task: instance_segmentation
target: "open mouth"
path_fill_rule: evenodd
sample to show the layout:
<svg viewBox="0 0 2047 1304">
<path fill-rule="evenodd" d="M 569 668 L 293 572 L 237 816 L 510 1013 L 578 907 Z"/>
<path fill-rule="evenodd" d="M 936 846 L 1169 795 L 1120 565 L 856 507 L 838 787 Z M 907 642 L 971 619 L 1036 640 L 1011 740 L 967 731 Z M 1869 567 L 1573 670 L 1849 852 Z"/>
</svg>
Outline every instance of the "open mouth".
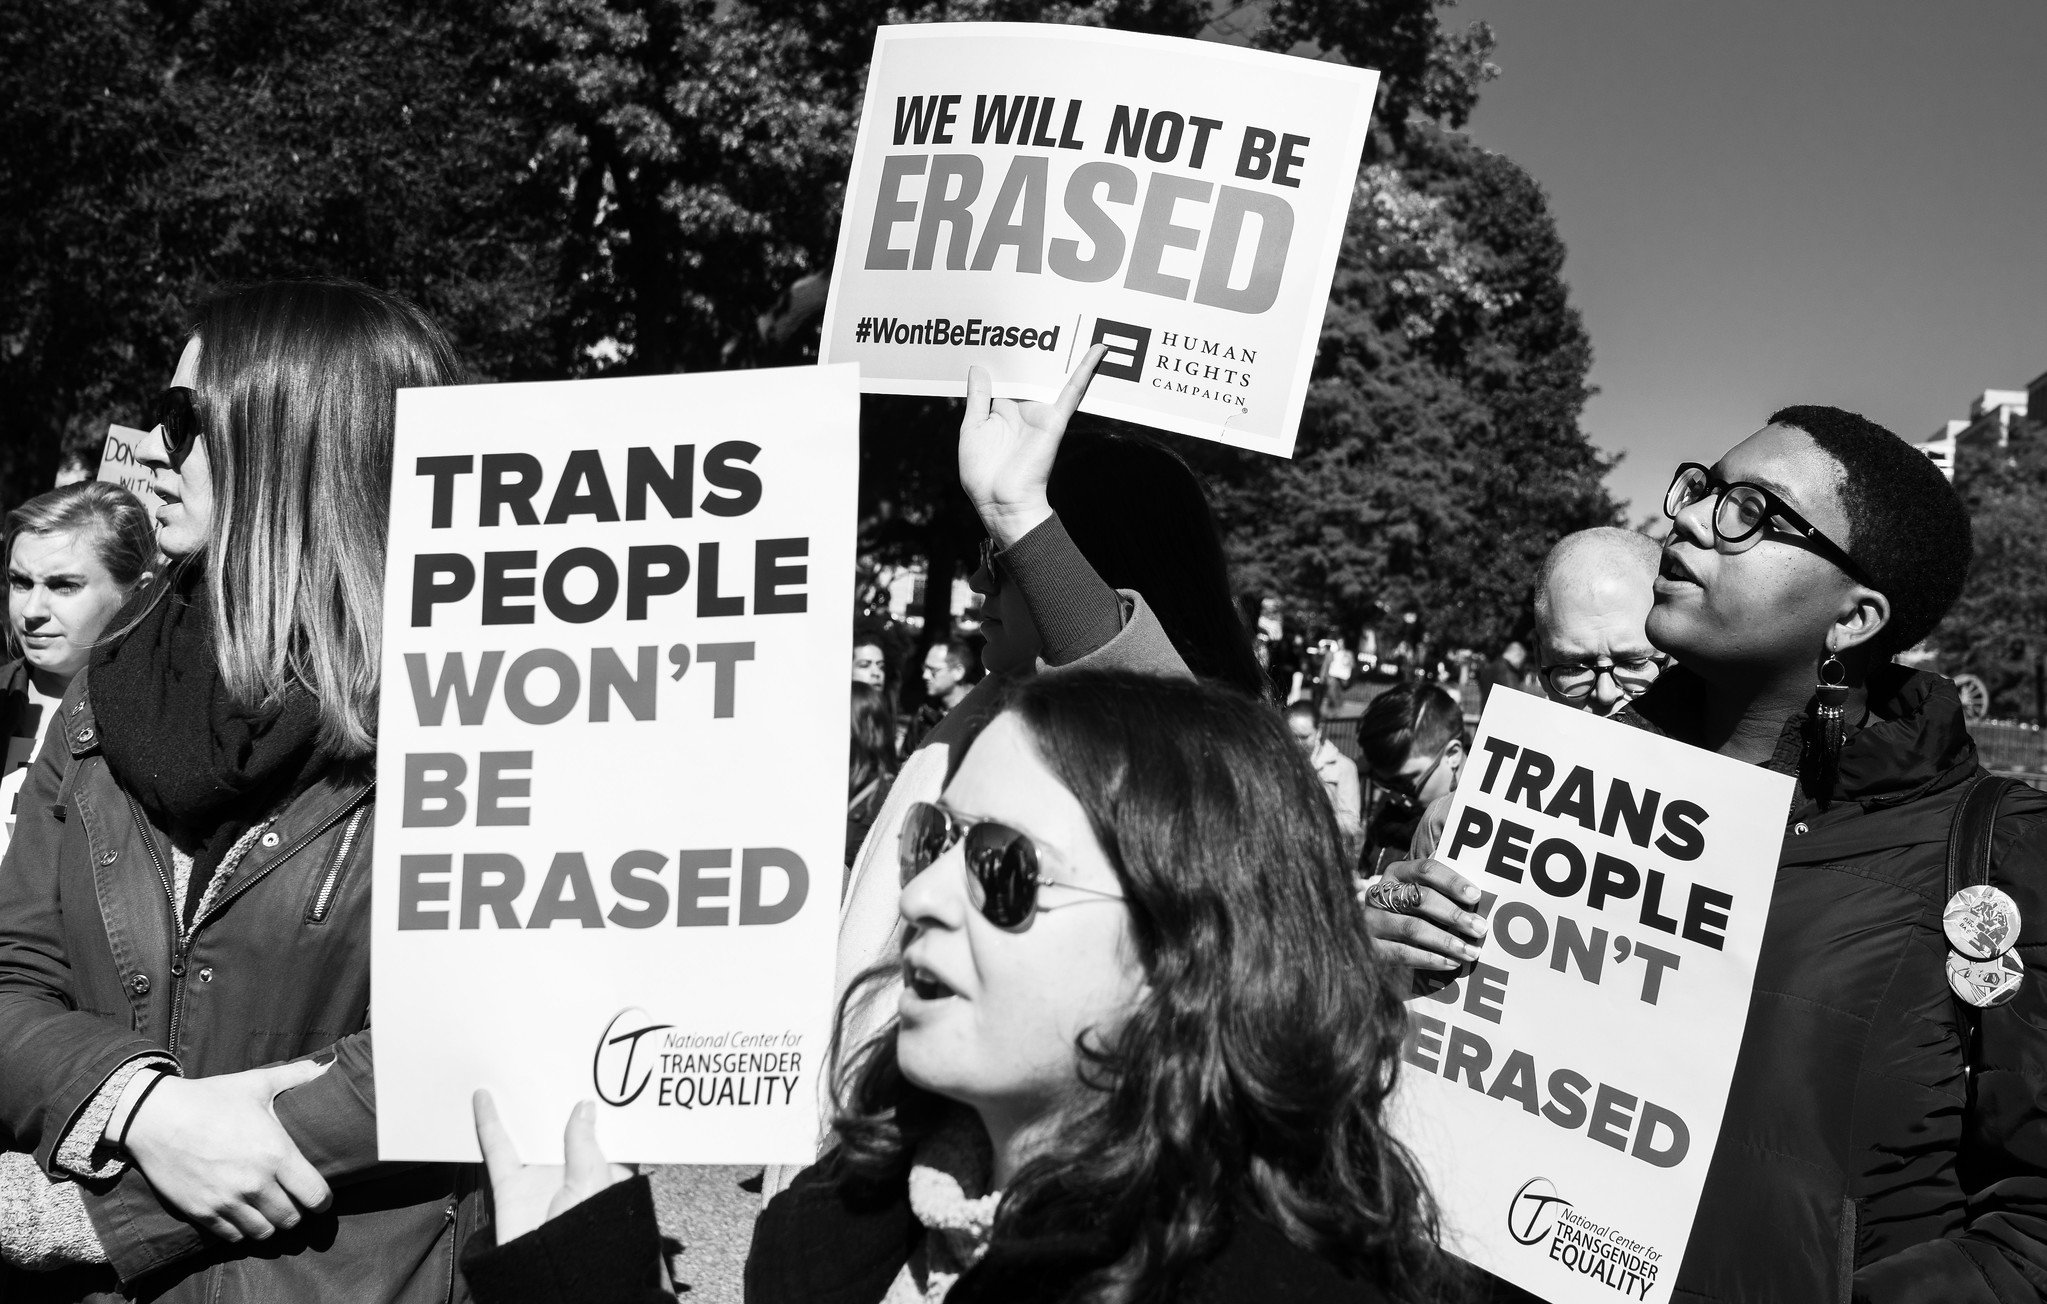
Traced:
<svg viewBox="0 0 2047 1304">
<path fill-rule="evenodd" d="M 1666 549 L 1662 552 L 1659 570 L 1659 579 L 1666 582 L 1698 585 L 1699 582 L 1674 549 Z"/>
<path fill-rule="evenodd" d="M 909 990 L 921 1000 L 934 1001 L 945 999 L 956 995 L 955 991 L 929 971 L 915 964 L 906 964 L 904 978 L 905 983 Z"/>
</svg>

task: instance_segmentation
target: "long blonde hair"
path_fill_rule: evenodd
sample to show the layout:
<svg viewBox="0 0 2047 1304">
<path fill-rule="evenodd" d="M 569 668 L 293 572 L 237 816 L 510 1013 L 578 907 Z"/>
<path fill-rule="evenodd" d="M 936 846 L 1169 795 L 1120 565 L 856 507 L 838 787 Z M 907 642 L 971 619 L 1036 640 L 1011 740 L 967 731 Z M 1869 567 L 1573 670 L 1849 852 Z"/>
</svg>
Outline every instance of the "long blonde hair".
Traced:
<svg viewBox="0 0 2047 1304">
<path fill-rule="evenodd" d="M 230 696 L 253 709 L 273 706 L 294 683 L 309 691 L 319 705 L 321 748 L 339 758 L 360 758 L 375 747 L 384 574 L 397 388 L 454 384 L 461 376 L 456 354 L 441 330 L 416 306 L 397 296 L 343 280 L 271 282 L 222 293 L 201 307 L 193 327 L 199 342 L 197 413 L 211 469 L 215 522 L 204 553 L 218 666 Z"/>
</svg>

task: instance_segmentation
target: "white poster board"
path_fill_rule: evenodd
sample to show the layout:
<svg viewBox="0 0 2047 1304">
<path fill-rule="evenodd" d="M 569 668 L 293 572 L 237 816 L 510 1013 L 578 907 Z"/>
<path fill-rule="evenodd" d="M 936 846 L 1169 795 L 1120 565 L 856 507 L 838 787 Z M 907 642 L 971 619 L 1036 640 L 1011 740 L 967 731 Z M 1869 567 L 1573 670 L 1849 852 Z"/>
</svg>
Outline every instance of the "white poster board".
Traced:
<svg viewBox="0 0 2047 1304">
<path fill-rule="evenodd" d="M 596 1099 L 599 1142 L 619 1162 L 807 1162 L 814 1157 L 831 1016 L 834 943 L 843 854 L 849 700 L 845 666 L 854 574 L 859 396 L 850 366 L 400 391 L 386 592 L 374 882 L 373 1015 L 380 1156 L 387 1160 L 476 1161 L 470 1092 L 488 1086 L 527 1162 L 560 1162 L 562 1127 L 575 1101 Z"/>
<path fill-rule="evenodd" d="M 136 458 L 136 448 L 149 432 L 112 424 L 109 429 L 95 479 L 117 484 L 136 496 L 152 511 L 162 504 L 150 485 L 150 474 Z"/>
<path fill-rule="evenodd" d="M 1446 1244 L 1471 1262 L 1555 1304 L 1670 1300 L 1718 1133 L 1745 1021 L 1793 788 L 1792 778 L 1523 693 L 1492 694 L 1436 853 L 1481 889 L 1490 928 L 1479 962 L 1453 985 L 1409 1003 L 1412 1020 L 1397 1108 L 1399 1124 L 1443 1206 Z"/>
<path fill-rule="evenodd" d="M 1072 26 L 962 22 L 879 28 L 845 204 L 821 348 L 824 362 L 859 362 L 866 392 L 960 397 L 970 363 L 990 370 L 996 396 L 1048 400 L 1092 343 L 1110 346 L 1083 410 L 1290 457 L 1364 145 L 1379 74 L 1336 64 L 1196 41 Z"/>
</svg>

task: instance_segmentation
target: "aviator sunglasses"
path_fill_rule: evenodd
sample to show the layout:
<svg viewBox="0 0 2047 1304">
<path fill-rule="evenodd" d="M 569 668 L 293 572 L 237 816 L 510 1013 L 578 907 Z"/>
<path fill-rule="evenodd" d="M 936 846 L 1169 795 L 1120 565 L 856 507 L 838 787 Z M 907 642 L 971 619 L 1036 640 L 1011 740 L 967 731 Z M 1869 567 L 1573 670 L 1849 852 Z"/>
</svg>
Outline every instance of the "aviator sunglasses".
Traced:
<svg viewBox="0 0 2047 1304">
<path fill-rule="evenodd" d="M 163 427 L 169 468 L 179 471 L 193 449 L 200 433 L 195 404 L 195 391 L 189 387 L 173 386 L 162 391 L 151 404 L 149 419 L 150 428 Z"/>
<path fill-rule="evenodd" d="M 1056 886 L 1108 900 L 1124 900 L 1119 894 L 1046 878 L 1039 871 L 1039 850 L 1027 834 L 998 822 L 965 820 L 929 802 L 916 802 L 906 812 L 899 840 L 900 879 L 905 886 L 964 838 L 969 901 L 988 922 L 1003 930 L 1020 930 L 1028 926 L 1041 906 L 1038 900 L 1040 886 Z"/>
</svg>

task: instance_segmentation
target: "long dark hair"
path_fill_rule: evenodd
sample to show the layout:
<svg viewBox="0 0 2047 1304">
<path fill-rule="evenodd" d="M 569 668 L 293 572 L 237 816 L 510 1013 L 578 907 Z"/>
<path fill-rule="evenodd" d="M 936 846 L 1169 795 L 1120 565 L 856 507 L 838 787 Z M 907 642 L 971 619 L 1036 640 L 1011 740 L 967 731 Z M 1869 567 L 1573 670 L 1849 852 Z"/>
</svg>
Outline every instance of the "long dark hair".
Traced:
<svg viewBox="0 0 2047 1304">
<path fill-rule="evenodd" d="M 876 780 L 892 776 L 895 769 L 894 717 L 885 690 L 854 680 L 851 684 L 851 715 L 848 800 L 860 793 Z"/>
<path fill-rule="evenodd" d="M 1192 672 L 1255 696 L 1267 696 L 1269 689 L 1232 596 L 1219 527 L 1198 476 L 1179 456 L 1137 427 L 1116 426 L 1099 419 L 1078 418 L 1065 438 L 1047 484 L 1049 501 L 1082 554 L 1110 586 L 1141 593 Z"/>
<path fill-rule="evenodd" d="M 1435 1295 L 1444 1280 L 1434 1204 L 1410 1156 L 1388 1131 L 1382 1114 L 1395 1080 L 1405 1019 L 1397 982 L 1376 957 L 1353 899 L 1340 837 L 1320 783 L 1276 712 L 1240 695 L 1197 682 L 1110 672 L 1078 672 L 1016 681 L 1001 708 L 1021 719 L 1041 759 L 1082 804 L 1124 891 L 1148 988 L 1117 1029 L 1081 1037 L 1077 1051 L 1085 1084 L 1050 1140 L 1008 1184 L 994 1225 L 997 1242 L 1105 1232 L 1120 1250 L 1084 1283 L 1080 1298 L 1105 1304 L 1173 1299 L 1186 1270 L 1220 1243 L 1240 1208 L 1269 1220 L 1294 1243 L 1404 1299 Z M 839 1077 L 837 1179 L 851 1184 L 901 1181 L 920 1141 L 954 1105 L 910 1084 L 898 1068 L 893 1026 L 855 1055 Z"/>
</svg>

